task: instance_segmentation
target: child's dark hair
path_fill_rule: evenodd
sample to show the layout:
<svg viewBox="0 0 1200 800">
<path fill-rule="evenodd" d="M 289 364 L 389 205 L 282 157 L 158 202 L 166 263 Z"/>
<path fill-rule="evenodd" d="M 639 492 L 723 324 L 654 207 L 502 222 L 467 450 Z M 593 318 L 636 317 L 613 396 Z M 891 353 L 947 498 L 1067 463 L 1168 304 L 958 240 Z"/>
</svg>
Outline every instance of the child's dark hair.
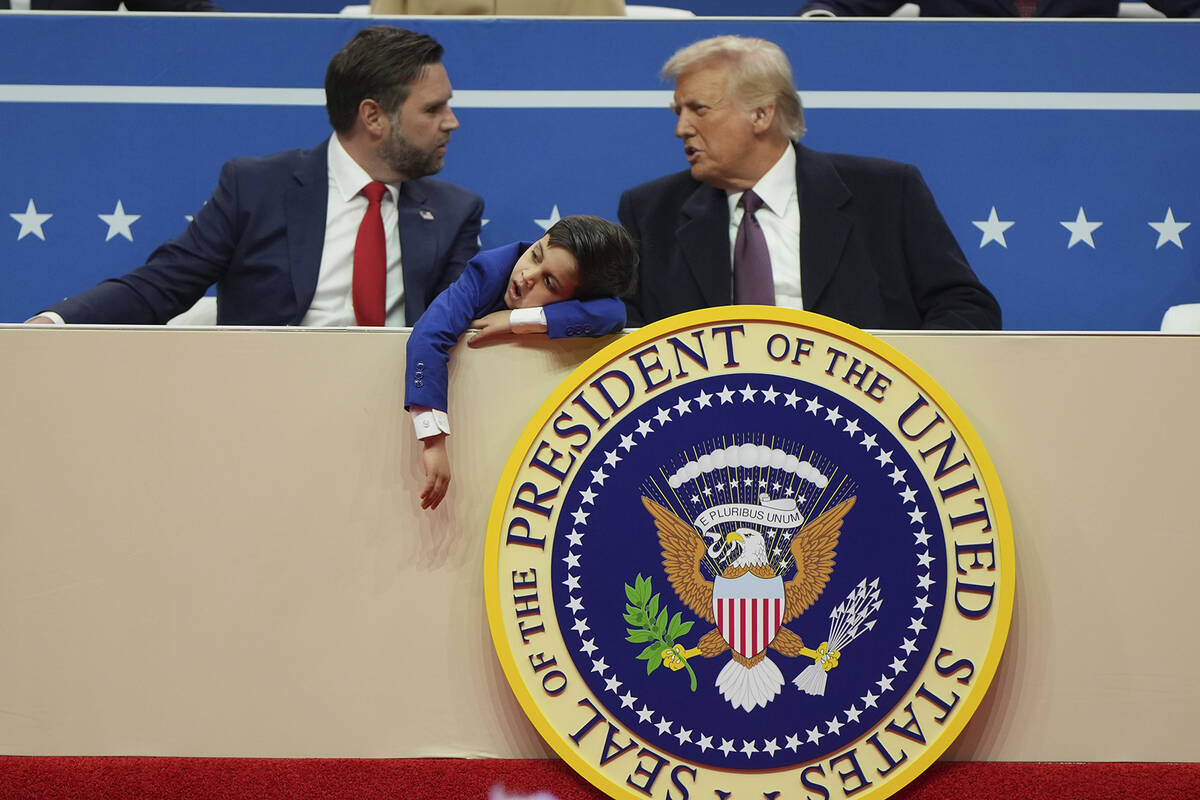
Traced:
<svg viewBox="0 0 1200 800">
<path fill-rule="evenodd" d="M 622 226 L 602 218 L 588 215 L 572 215 L 561 219 L 548 230 L 549 245 L 563 248 L 574 255 L 578 263 L 580 283 L 574 297 L 580 299 L 588 299 L 606 296 L 622 296 L 633 290 L 639 257 L 633 240 Z"/>
</svg>

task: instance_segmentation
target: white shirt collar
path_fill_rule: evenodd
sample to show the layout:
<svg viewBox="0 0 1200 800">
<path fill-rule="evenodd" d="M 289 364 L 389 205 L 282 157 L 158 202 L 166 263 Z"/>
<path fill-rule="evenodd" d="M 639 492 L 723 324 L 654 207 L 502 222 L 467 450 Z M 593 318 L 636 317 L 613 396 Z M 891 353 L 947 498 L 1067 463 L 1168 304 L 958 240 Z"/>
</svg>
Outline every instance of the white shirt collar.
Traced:
<svg viewBox="0 0 1200 800">
<path fill-rule="evenodd" d="M 782 214 L 796 191 L 796 157 L 795 148 L 789 144 L 775 164 L 760 178 L 753 188 L 756 194 L 763 200 L 765 207 L 776 214 Z M 731 218 L 744 192 L 728 193 Z"/>
<path fill-rule="evenodd" d="M 330 138 L 328 149 L 328 159 L 329 173 L 334 187 L 344 202 L 349 202 L 359 195 L 364 187 L 374 180 L 347 152 L 335 132 Z M 393 201 L 397 202 L 399 191 L 399 184 L 387 184 L 387 190 Z"/>
</svg>

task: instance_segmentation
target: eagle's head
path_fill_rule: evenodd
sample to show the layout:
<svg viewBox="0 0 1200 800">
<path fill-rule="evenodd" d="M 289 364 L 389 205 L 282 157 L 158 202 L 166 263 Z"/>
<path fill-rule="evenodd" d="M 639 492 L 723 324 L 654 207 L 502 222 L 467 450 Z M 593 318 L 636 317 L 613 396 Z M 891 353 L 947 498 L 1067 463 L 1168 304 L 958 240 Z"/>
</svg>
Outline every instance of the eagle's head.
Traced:
<svg viewBox="0 0 1200 800">
<path fill-rule="evenodd" d="M 726 544 L 737 543 L 741 545 L 741 551 L 737 558 L 730 566 L 747 568 L 759 565 L 769 565 L 764 538 L 760 532 L 742 526 L 726 535 Z"/>
</svg>

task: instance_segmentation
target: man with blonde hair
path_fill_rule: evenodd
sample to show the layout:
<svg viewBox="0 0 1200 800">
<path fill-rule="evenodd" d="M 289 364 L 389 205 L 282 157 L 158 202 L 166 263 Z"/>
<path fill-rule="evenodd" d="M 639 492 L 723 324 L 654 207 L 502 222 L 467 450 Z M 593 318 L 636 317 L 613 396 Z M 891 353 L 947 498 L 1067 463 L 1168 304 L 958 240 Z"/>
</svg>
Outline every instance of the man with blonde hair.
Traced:
<svg viewBox="0 0 1200 800">
<path fill-rule="evenodd" d="M 676 83 L 672 107 L 678 118 L 674 134 L 682 140 L 689 169 L 631 188 L 620 197 L 619 218 L 638 242 L 642 267 L 636 292 L 626 298 L 630 324 L 641 324 L 689 310 L 735 303 L 754 303 L 799 308 L 834 317 L 866 329 L 996 329 L 1001 323 L 999 304 L 973 273 L 918 170 L 911 165 L 865 157 L 815 152 L 797 143 L 804 133 L 804 118 L 787 57 L 777 45 L 761 39 L 721 36 L 697 42 L 674 53 L 661 73 Z"/>
</svg>

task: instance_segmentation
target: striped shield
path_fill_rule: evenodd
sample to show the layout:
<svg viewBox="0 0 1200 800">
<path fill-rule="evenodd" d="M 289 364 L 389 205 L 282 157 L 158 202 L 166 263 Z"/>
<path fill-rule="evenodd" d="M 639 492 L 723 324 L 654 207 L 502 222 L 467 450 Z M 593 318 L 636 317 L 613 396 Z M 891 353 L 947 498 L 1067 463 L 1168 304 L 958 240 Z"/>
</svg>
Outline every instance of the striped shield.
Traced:
<svg viewBox="0 0 1200 800">
<path fill-rule="evenodd" d="M 775 637 L 781 624 L 784 607 L 784 589 L 782 576 L 766 579 L 748 573 L 733 579 L 718 577 L 714 580 L 713 599 L 713 611 L 722 636 L 732 649 L 748 659 L 764 650 Z"/>
</svg>

